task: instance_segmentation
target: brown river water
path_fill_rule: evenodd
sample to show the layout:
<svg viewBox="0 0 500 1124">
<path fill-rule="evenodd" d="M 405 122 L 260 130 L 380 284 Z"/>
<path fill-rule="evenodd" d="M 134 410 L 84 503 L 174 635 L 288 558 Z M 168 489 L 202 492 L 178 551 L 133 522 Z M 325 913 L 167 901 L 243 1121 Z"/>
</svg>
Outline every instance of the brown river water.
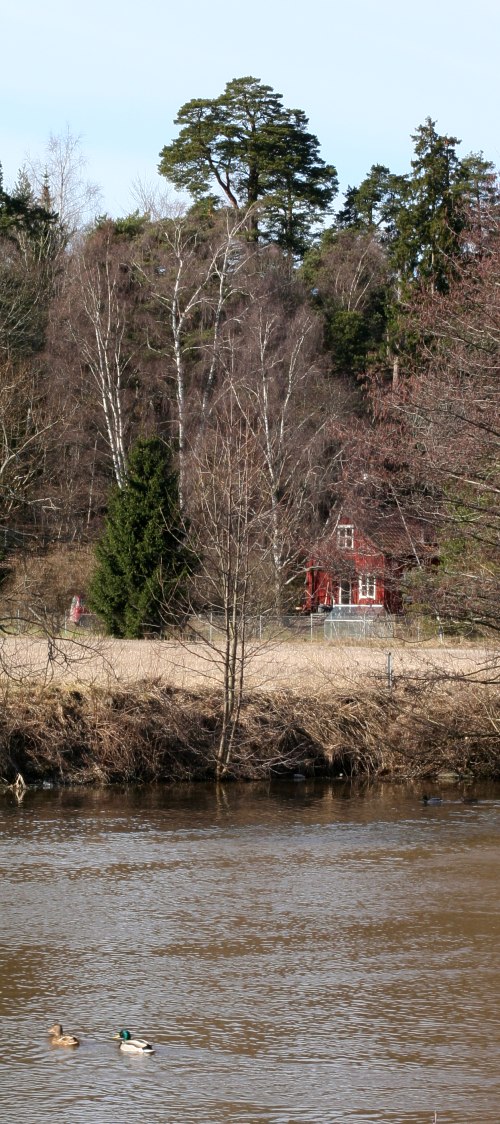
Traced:
<svg viewBox="0 0 500 1124">
<path fill-rule="evenodd" d="M 387 785 L 363 789 L 336 782 L 306 780 L 267 784 L 27 793 L 19 805 L 11 795 L 0 797 L 1 928 L 0 932 L 1 1124 L 139 1124 L 290 1124 L 409 1122 L 432 1124 L 497 1124 L 500 1120 L 500 907 L 499 903 L 500 785 L 444 788 L 442 805 L 423 805 L 419 788 Z M 152 1057 L 124 1055 L 111 1035 L 124 1026 L 155 1045 Z M 55 1020 L 82 1039 L 78 1050 L 52 1048 L 45 1033 Z M 463 803 L 465 791 L 480 802 Z"/>
</svg>

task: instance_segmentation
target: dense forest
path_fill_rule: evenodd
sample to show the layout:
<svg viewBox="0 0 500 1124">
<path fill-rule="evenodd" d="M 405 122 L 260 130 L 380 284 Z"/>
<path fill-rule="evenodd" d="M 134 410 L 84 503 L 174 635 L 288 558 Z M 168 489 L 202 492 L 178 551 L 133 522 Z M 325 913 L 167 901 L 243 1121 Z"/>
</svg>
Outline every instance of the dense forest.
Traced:
<svg viewBox="0 0 500 1124">
<path fill-rule="evenodd" d="M 459 139 L 441 135 L 430 118 L 414 130 L 412 165 L 404 175 L 377 164 L 339 199 L 337 170 L 320 158 L 320 145 L 301 110 L 284 108 L 280 94 L 252 77 L 230 81 L 219 99 L 194 99 L 178 110 L 178 137 L 159 152 L 159 172 L 187 201 L 182 205 L 145 197 L 127 218 L 87 217 L 89 200 L 74 144 L 54 141 L 47 167 L 23 169 L 9 193 L 0 185 L 0 542 L 4 599 L 25 572 L 24 598 L 60 610 L 78 586 L 86 591 L 114 634 L 140 635 L 144 621 L 174 619 L 179 605 L 279 613 L 297 605 L 303 583 L 304 559 L 345 505 L 424 523 L 440 564 L 428 569 L 417 556 L 407 583 L 406 602 L 456 628 L 499 629 L 499 533 L 500 195 L 495 169 L 481 154 L 459 155 Z"/>
</svg>

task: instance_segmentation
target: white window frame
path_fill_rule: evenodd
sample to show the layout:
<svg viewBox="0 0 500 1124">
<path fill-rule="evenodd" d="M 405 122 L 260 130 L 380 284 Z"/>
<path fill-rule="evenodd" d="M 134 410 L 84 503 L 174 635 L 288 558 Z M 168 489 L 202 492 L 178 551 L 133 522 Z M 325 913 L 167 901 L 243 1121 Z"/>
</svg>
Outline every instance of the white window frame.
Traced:
<svg viewBox="0 0 500 1124">
<path fill-rule="evenodd" d="M 337 544 L 339 549 L 346 550 L 354 550 L 354 526 L 351 524 L 339 524 L 337 528 Z"/>
<path fill-rule="evenodd" d="M 352 588 L 353 584 L 350 579 L 342 579 L 339 581 L 338 592 L 338 605 L 350 606 L 353 604 L 352 595 Z M 343 590 L 345 590 L 348 595 L 347 600 L 343 600 Z"/>
<path fill-rule="evenodd" d="M 368 573 L 366 574 L 359 575 L 358 586 L 359 598 L 375 601 L 377 592 L 376 587 L 376 575 Z"/>
</svg>

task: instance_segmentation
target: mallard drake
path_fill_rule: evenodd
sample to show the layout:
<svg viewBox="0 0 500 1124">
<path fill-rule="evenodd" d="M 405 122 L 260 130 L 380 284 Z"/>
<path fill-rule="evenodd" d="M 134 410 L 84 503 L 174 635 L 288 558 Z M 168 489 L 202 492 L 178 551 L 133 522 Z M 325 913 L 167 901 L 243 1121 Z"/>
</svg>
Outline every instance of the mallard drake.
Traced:
<svg viewBox="0 0 500 1124">
<path fill-rule="evenodd" d="M 63 1029 L 61 1024 L 55 1024 L 49 1029 L 48 1034 L 51 1039 L 52 1045 L 66 1047 L 79 1047 L 79 1039 L 72 1035 L 63 1033 Z"/>
<path fill-rule="evenodd" d="M 112 1038 L 120 1040 L 120 1050 L 127 1052 L 142 1053 L 146 1053 L 150 1054 L 154 1052 L 153 1046 L 148 1041 L 133 1038 L 128 1030 L 123 1029 L 118 1033 L 112 1036 L 114 1037 Z"/>
</svg>

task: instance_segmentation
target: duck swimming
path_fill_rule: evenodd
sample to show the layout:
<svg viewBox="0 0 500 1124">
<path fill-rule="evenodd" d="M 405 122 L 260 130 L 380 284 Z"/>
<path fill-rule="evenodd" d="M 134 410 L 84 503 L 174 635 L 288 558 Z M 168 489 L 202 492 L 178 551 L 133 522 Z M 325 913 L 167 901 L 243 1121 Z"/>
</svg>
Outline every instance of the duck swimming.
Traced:
<svg viewBox="0 0 500 1124">
<path fill-rule="evenodd" d="M 63 1029 L 61 1024 L 54 1024 L 48 1031 L 49 1036 L 51 1039 L 52 1045 L 66 1047 L 78 1047 L 80 1043 L 78 1038 L 72 1035 L 63 1033 Z"/>
<path fill-rule="evenodd" d="M 123 1029 L 112 1037 L 120 1040 L 120 1050 L 127 1052 L 150 1054 L 154 1052 L 153 1046 L 148 1041 L 133 1038 L 128 1030 Z"/>
<path fill-rule="evenodd" d="M 429 796 L 424 794 L 422 798 L 424 805 L 430 805 L 437 806 L 442 804 L 443 802 L 442 798 L 438 796 Z"/>
</svg>

